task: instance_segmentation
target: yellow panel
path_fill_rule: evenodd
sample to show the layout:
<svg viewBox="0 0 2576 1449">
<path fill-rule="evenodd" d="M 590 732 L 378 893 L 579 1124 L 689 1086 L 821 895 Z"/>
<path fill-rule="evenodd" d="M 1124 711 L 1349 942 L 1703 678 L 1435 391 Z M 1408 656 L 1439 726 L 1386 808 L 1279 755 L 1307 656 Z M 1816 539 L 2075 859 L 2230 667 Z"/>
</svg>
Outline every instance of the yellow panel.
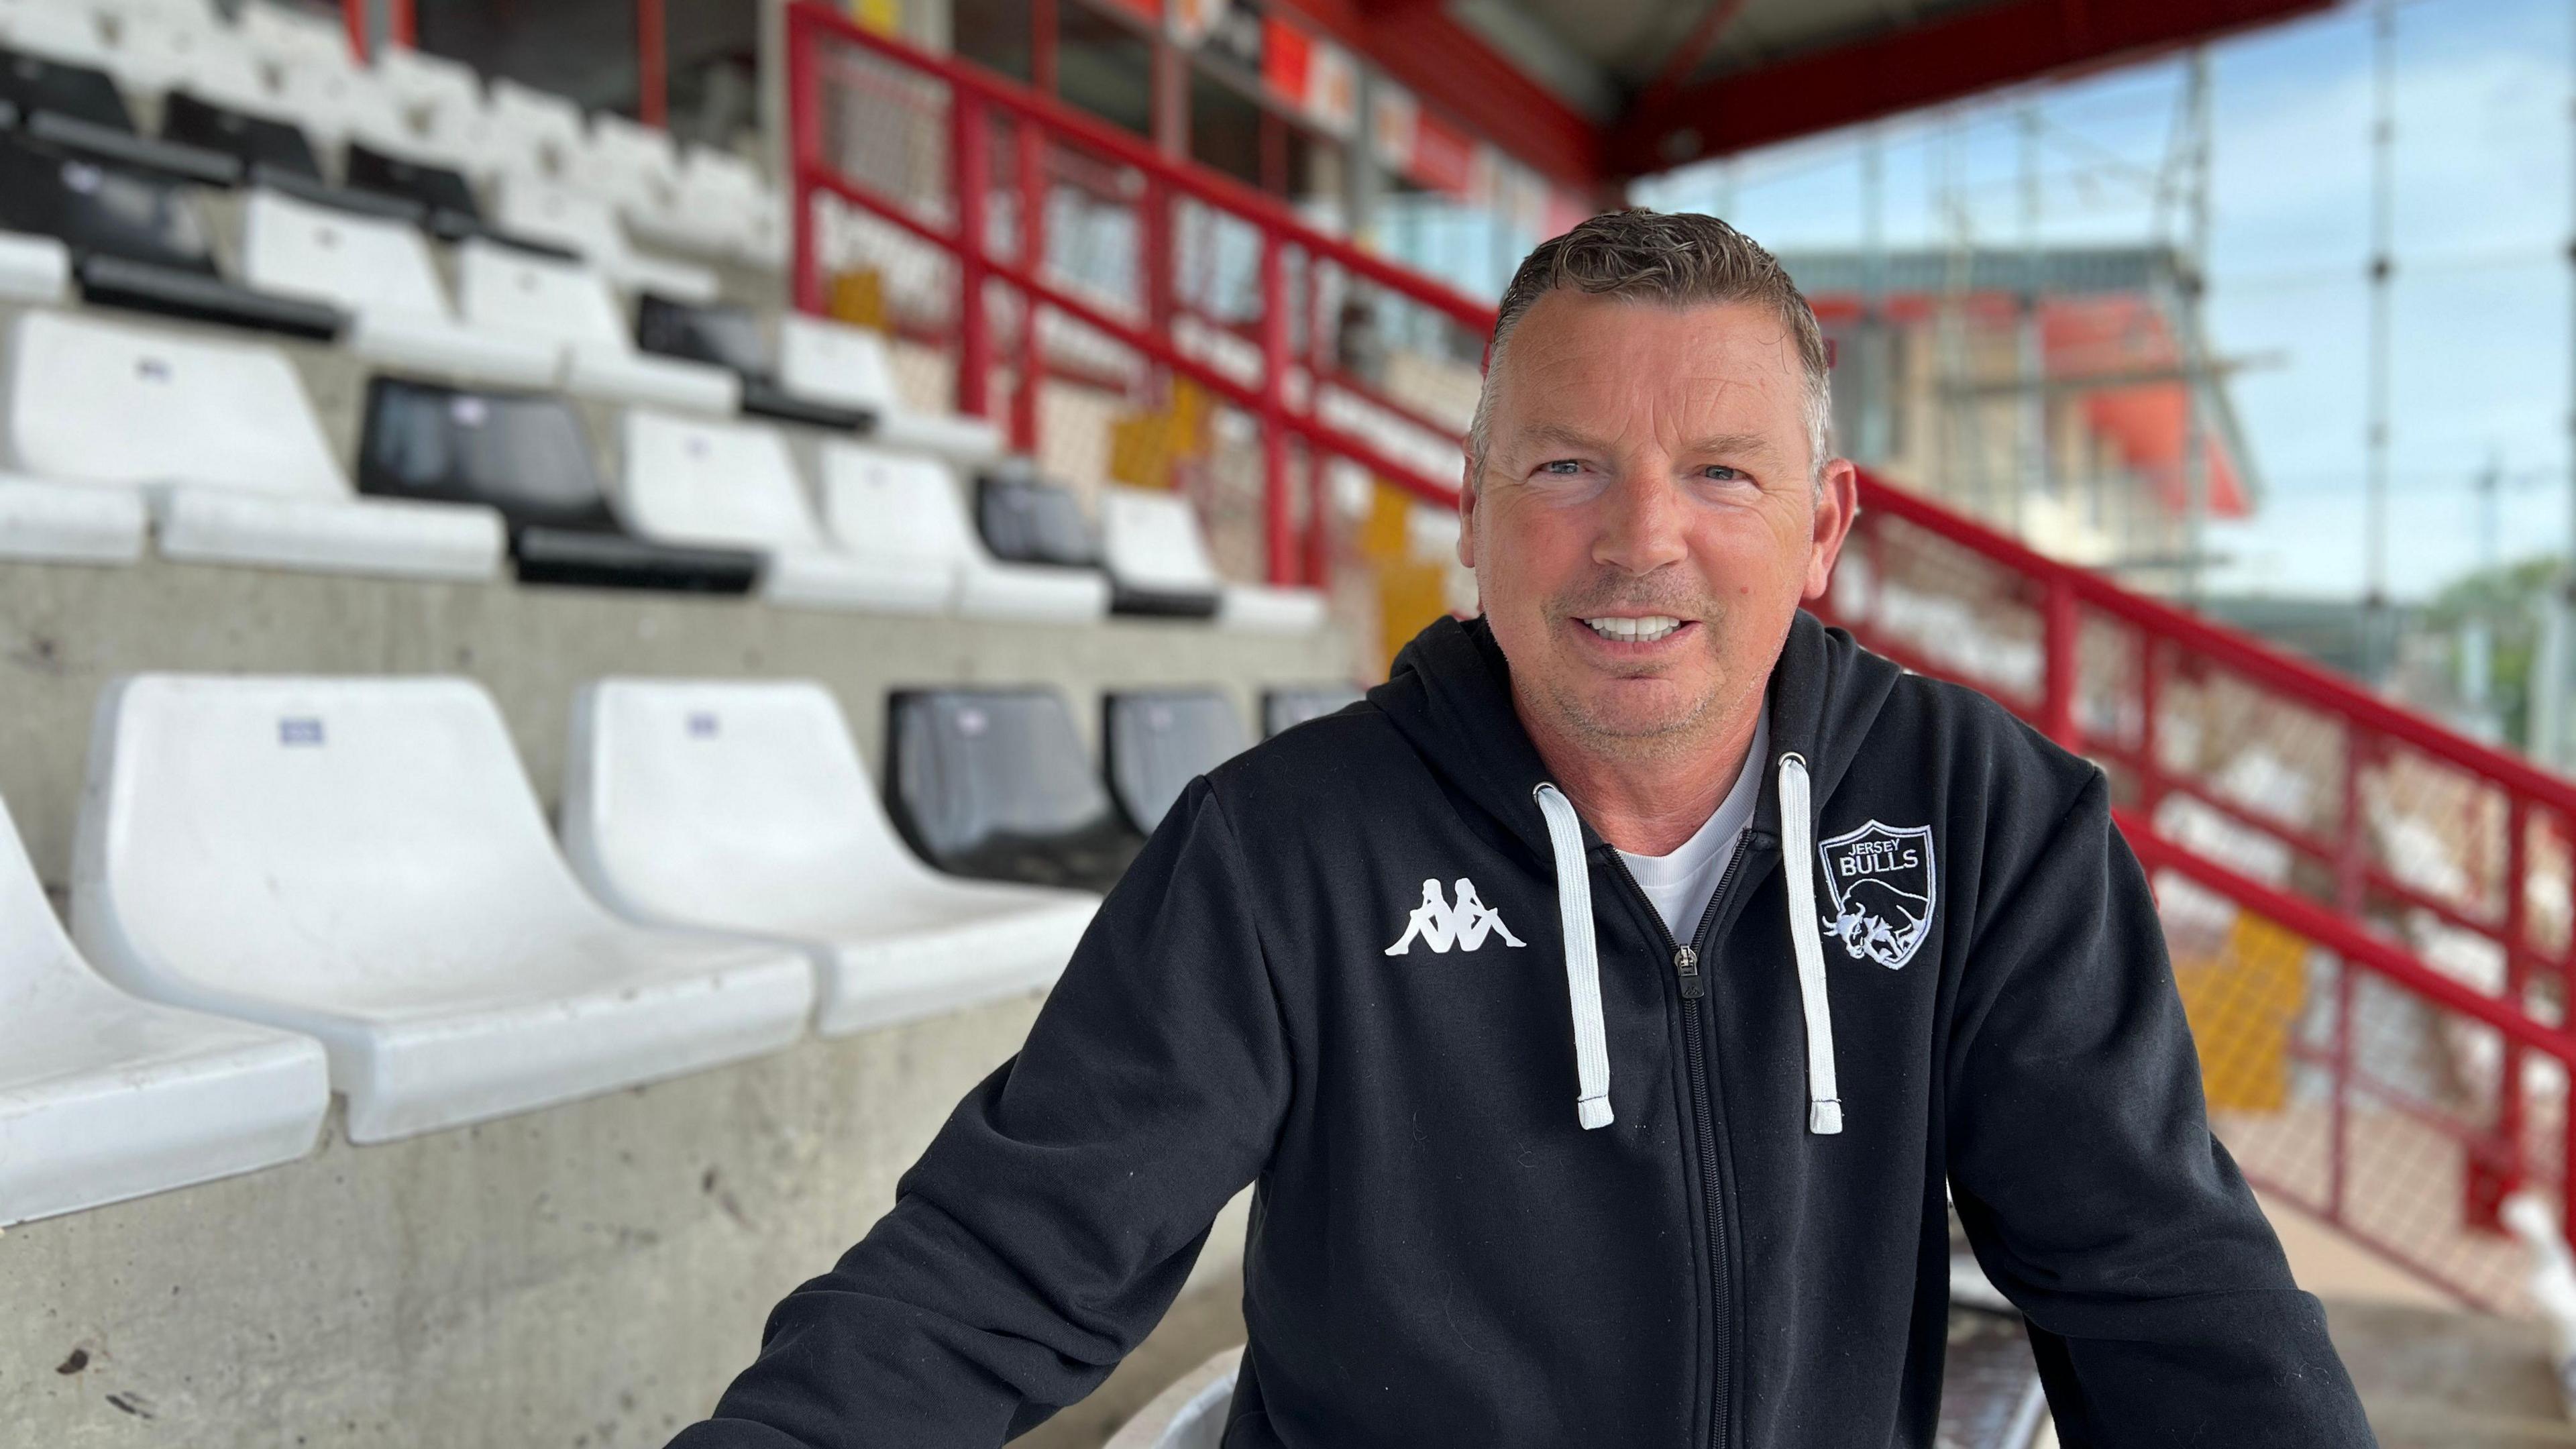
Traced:
<svg viewBox="0 0 2576 1449">
<path fill-rule="evenodd" d="M 828 315 L 841 322 L 883 331 L 889 328 L 881 274 L 876 270 L 863 268 L 837 274 L 831 280 L 828 297 Z"/>
<path fill-rule="evenodd" d="M 2176 958 L 2174 977 L 2196 1040 L 2209 1107 L 2222 1111 L 2278 1111 L 2287 1105 L 2290 1035 L 2304 1007 L 2307 941 L 2267 920 L 2240 912 L 2218 957 Z"/>
</svg>

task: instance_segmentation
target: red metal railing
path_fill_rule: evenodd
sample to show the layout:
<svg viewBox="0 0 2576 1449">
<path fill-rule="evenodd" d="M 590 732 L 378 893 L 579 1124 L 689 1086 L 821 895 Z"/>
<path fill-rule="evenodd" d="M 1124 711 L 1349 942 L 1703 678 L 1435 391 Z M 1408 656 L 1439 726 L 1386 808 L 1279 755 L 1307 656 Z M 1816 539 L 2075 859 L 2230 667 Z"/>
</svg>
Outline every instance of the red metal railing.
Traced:
<svg viewBox="0 0 2576 1449">
<path fill-rule="evenodd" d="M 1322 550 L 1296 536 L 1298 478 L 1314 488 L 1323 461 L 1345 460 L 1435 503 L 1454 502 L 1455 483 L 1320 415 L 1322 393 L 1337 388 L 1400 426 L 1419 427 L 1419 410 L 1338 364 L 1329 302 L 1365 294 L 1379 315 L 1410 311 L 1475 343 L 1491 325 L 1491 309 L 1309 225 L 1278 200 L 1195 165 L 1165 157 L 1140 137 L 971 66 L 862 29 L 824 5 L 798 4 L 788 10 L 790 158 L 793 171 L 796 305 L 823 311 L 826 264 L 811 197 L 825 196 L 936 252 L 954 266 L 954 405 L 962 412 L 993 415 L 997 293 L 1017 304 L 1008 364 L 1014 395 L 1006 416 L 1019 447 L 1037 447 L 1045 312 L 1058 314 L 1159 377 L 1183 377 L 1258 423 L 1268 572 L 1273 582 L 1296 582 Z M 1064 272 L 1061 251 L 1047 246 L 1051 204 L 1070 193 L 1132 214 L 1137 243 L 1114 298 Z M 1233 232 L 1252 249 L 1258 301 L 1246 326 L 1213 314 L 1182 277 L 1176 233 L 1192 225 Z M 1259 363 L 1249 378 L 1175 335 L 1185 317 L 1204 335 L 1248 341 Z M 1313 529 L 1327 513 L 1310 502 L 1303 515 Z M 887 164 L 847 164 L 854 149 Z M 993 220 L 1003 207 L 1013 219 L 1006 236 Z"/>
<path fill-rule="evenodd" d="M 2501 1195 L 2528 1186 L 2562 1205 L 2576 1134 L 2566 1086 L 2576 1047 L 2564 1010 L 2576 971 L 2576 787 L 2229 629 L 2051 559 L 1922 497 L 1864 477 L 1861 515 L 1820 614 L 1910 668 L 1972 683 L 2111 774 L 2122 830 L 2153 877 L 2219 1131 L 2269 1200 L 2301 1207 L 2413 1274 L 2480 1305 L 2521 1307 L 2522 1262 L 2494 1222 Z M 1490 309 L 1309 227 L 1278 201 L 1159 153 L 1136 136 L 966 65 L 859 30 L 821 6 L 788 12 L 798 306 L 822 307 L 830 207 L 863 231 L 869 264 L 911 278 L 912 327 L 953 359 L 956 406 L 995 413 L 995 375 L 1007 374 L 1014 441 L 1040 451 L 1048 381 L 1148 398 L 1178 377 L 1201 387 L 1249 429 L 1263 567 L 1275 581 L 1322 575 L 1321 465 L 1341 460 L 1432 503 L 1455 504 L 1433 461 L 1460 433 Z M 1378 321 L 1394 361 L 1354 357 L 1330 319 L 1355 296 Z M 1323 417 L 1334 393 L 1373 420 L 1367 437 Z M 1074 233 L 1101 230 L 1113 240 L 1087 259 Z"/>
</svg>

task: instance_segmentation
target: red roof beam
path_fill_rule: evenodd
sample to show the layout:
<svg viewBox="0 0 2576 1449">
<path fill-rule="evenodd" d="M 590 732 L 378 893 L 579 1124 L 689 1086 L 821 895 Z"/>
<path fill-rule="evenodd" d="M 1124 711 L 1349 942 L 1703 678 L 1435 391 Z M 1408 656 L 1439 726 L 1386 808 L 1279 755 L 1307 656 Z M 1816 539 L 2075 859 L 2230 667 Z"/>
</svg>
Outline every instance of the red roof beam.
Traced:
<svg viewBox="0 0 2576 1449">
<path fill-rule="evenodd" d="M 1653 106 L 1642 105 L 1610 132 L 1602 159 L 1611 176 L 1646 175 L 1695 160 L 1821 132 L 2079 68 L 2136 61 L 2170 49 L 2328 8 L 2332 0 L 2158 0 L 2153 5 L 2117 0 L 1998 0 L 1987 5 L 1870 39 L 1700 80 Z"/>
</svg>

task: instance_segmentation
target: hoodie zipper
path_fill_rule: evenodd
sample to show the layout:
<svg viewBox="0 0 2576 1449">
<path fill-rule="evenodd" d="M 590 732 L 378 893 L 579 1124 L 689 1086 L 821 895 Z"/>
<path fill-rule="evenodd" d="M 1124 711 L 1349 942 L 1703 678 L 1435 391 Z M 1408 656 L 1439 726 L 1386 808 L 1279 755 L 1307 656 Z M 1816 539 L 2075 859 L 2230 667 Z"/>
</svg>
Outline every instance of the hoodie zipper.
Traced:
<svg viewBox="0 0 2576 1449">
<path fill-rule="evenodd" d="M 1691 945 L 1678 944 L 1614 846 L 1609 852 L 1616 871 L 1645 912 L 1665 946 L 1677 978 L 1682 1003 L 1686 1077 L 1690 1094 L 1704 1204 L 1714 1298 L 1712 1316 L 1713 1364 L 1709 1442 L 1720 1449 L 1726 1444 L 1731 1380 L 1732 1276 L 1716 1152 L 1713 1100 L 1705 1046 L 1704 1001 L 1707 989 L 1701 963 L 1709 933 L 1752 842 L 1753 830 L 1747 822 L 1696 926 Z"/>
</svg>

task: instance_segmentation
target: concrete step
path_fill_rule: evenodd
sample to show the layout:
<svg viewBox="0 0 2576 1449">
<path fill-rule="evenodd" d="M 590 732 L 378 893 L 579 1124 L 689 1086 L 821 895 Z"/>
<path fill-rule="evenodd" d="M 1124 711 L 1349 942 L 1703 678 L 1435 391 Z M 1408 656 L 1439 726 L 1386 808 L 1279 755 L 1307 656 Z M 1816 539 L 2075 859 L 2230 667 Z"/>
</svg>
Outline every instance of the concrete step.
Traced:
<svg viewBox="0 0 2576 1449">
<path fill-rule="evenodd" d="M 2576 1449 L 2576 1425 L 2566 1418 L 2550 1368 L 2546 1335 L 2537 1323 L 2399 1304 L 2329 1300 L 2326 1305 L 2332 1337 L 2355 1382 L 2383 1449 Z"/>
</svg>

